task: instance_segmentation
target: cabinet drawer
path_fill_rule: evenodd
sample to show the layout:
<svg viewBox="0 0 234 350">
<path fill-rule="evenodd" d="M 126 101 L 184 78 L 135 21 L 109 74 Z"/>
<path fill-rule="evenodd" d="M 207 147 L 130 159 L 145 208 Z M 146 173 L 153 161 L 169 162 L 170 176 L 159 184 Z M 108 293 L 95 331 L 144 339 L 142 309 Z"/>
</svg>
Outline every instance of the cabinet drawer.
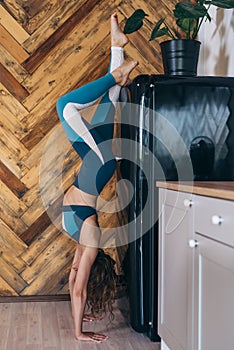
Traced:
<svg viewBox="0 0 234 350">
<path fill-rule="evenodd" d="M 165 190 L 159 189 L 159 191 L 161 198 L 161 202 L 163 206 L 164 204 L 165 203 L 173 207 L 176 207 L 181 209 L 185 209 L 189 208 L 192 204 L 193 199 L 193 195 L 190 193 L 186 193 L 173 190 L 163 189 Z"/>
<path fill-rule="evenodd" d="M 208 237 L 224 243 L 234 247 L 234 202 L 225 200 L 218 199 L 207 197 L 195 196 L 194 205 L 195 203 L 195 232 L 202 234 Z"/>
</svg>

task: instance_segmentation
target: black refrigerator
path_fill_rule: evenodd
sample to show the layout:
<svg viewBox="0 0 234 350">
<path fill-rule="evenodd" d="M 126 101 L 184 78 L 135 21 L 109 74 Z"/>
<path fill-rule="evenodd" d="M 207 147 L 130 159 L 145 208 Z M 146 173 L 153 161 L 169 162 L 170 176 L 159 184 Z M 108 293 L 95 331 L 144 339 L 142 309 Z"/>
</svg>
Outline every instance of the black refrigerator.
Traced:
<svg viewBox="0 0 234 350">
<path fill-rule="evenodd" d="M 214 77 L 171 77 L 163 75 L 141 75 L 136 77 L 129 87 L 130 95 L 130 103 L 123 113 L 122 120 L 122 138 L 131 140 L 129 147 L 122 147 L 122 154 L 123 160 L 121 166 L 122 176 L 131 182 L 133 190 L 133 195 L 128 207 L 129 233 L 130 241 L 125 263 L 125 271 L 127 278 L 130 309 L 130 322 L 133 329 L 138 332 L 146 333 L 152 341 L 160 341 L 157 330 L 158 290 L 158 229 L 157 224 L 159 212 L 157 205 L 158 201 L 158 193 L 155 184 L 157 180 L 176 181 L 234 181 L 234 78 Z"/>
</svg>

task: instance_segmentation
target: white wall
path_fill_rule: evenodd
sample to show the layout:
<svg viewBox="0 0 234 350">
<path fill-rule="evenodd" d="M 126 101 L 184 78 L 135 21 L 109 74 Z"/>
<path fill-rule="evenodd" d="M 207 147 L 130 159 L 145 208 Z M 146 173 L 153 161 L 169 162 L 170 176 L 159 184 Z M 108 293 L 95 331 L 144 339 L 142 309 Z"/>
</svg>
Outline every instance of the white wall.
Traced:
<svg viewBox="0 0 234 350">
<path fill-rule="evenodd" d="M 234 10 L 229 10 L 217 9 L 216 7 L 212 6 L 209 12 L 212 18 L 212 22 L 208 21 L 202 25 L 201 31 L 198 38 L 201 42 L 200 56 L 198 66 L 198 75 L 230 76 L 234 76 Z"/>
</svg>

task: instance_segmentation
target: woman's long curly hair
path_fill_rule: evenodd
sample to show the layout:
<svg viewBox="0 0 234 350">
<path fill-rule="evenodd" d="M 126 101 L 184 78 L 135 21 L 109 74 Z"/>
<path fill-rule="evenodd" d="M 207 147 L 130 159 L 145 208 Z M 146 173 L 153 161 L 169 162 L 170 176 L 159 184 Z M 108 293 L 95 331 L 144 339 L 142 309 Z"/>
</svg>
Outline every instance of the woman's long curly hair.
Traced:
<svg viewBox="0 0 234 350">
<path fill-rule="evenodd" d="M 99 248 L 97 256 L 91 269 L 90 275 L 87 288 L 87 305 L 90 310 L 92 315 L 96 315 L 100 316 L 109 312 L 110 321 L 114 319 L 113 309 L 113 305 L 115 297 L 116 287 L 114 266 L 115 262 L 110 256 L 106 254 Z"/>
</svg>

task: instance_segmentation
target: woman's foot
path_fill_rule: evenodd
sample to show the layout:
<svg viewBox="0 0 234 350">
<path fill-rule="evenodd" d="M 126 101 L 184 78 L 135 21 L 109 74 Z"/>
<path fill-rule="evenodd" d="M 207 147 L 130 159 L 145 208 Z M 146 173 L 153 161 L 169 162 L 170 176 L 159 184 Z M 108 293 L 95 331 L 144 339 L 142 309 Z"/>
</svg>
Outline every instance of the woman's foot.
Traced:
<svg viewBox="0 0 234 350">
<path fill-rule="evenodd" d="M 126 85 L 129 79 L 129 75 L 134 68 L 138 65 L 138 62 L 136 61 L 132 61 L 124 63 L 123 64 L 113 71 L 111 73 L 113 76 L 115 80 L 118 85 L 122 86 Z"/>
<path fill-rule="evenodd" d="M 115 12 L 111 17 L 111 46 L 124 47 L 128 42 L 129 41 L 127 37 L 122 31 L 119 26 L 117 14 Z"/>
</svg>

